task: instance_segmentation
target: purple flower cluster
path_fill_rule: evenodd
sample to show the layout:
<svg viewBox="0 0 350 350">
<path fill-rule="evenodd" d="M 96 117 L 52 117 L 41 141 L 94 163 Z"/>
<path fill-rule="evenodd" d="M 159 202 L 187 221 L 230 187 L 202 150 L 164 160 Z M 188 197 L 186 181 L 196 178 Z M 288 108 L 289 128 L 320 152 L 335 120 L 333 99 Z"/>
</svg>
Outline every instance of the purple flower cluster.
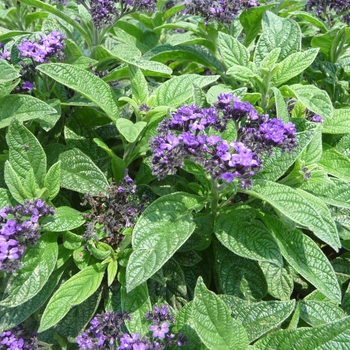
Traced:
<svg viewBox="0 0 350 350">
<path fill-rule="evenodd" d="M 61 33 L 57 29 L 46 36 L 40 35 L 40 41 L 32 41 L 25 39 L 16 47 L 19 51 L 21 57 L 27 57 L 31 58 L 36 62 L 42 63 L 48 61 L 51 57 L 55 57 L 61 60 L 64 56 L 63 52 L 65 45 L 62 41 L 67 38 Z"/>
<path fill-rule="evenodd" d="M 39 198 L 34 200 L 25 200 L 24 204 L 13 207 L 10 205 L 0 210 L 0 219 L 2 223 L 0 234 L 0 270 L 3 270 L 7 272 L 13 272 L 21 266 L 20 258 L 21 258 L 28 244 L 35 245 L 40 235 L 39 230 L 39 219 L 47 215 L 54 215 L 54 210 Z"/>
<path fill-rule="evenodd" d="M 92 319 L 90 328 L 81 334 L 77 339 L 80 350 L 110 349 L 117 345 L 117 350 L 162 350 L 169 346 L 181 346 L 187 343 L 187 338 L 180 333 L 177 336 L 169 331 L 169 323 L 174 323 L 174 318 L 168 305 L 160 307 L 155 306 L 153 311 L 146 314 L 145 318 L 153 322 L 149 329 L 152 333 L 150 337 L 144 336 L 141 340 L 138 332 L 133 334 L 123 333 L 122 328 L 125 320 L 131 320 L 131 316 L 126 313 L 122 314 L 121 313 L 107 312 L 99 314 Z"/>
<path fill-rule="evenodd" d="M 312 11 L 319 17 L 323 19 L 328 18 L 331 10 L 334 10 L 335 13 L 340 16 L 343 22 L 349 24 L 350 22 L 350 12 L 349 14 L 350 6 L 350 0 L 326 0 L 328 1 L 320 0 L 308 0 L 305 9 L 308 11 Z"/>
<path fill-rule="evenodd" d="M 210 21 L 217 21 L 223 23 L 230 24 L 233 18 L 238 15 L 241 11 L 251 7 L 259 6 L 259 2 L 256 0 L 219 0 L 215 1 L 203 0 L 184 0 L 183 4 L 185 7 L 184 14 L 200 15 L 204 17 L 206 23 Z"/>
<path fill-rule="evenodd" d="M 6 49 L 4 44 L 0 42 L 0 59 L 6 60 L 10 55 L 10 51 L 9 51 Z"/>
<path fill-rule="evenodd" d="M 22 327 L 18 326 L 16 328 L 9 330 L 3 332 L 0 337 L 1 338 L 0 343 L 0 349 L 15 350 L 34 350 L 38 349 L 37 341 L 37 337 L 34 335 L 32 335 Z"/>
<path fill-rule="evenodd" d="M 124 236 L 121 232 L 123 228 L 133 226 L 138 216 L 143 210 L 147 200 L 144 198 L 139 199 L 136 185 L 127 173 L 126 170 L 126 175 L 119 185 L 112 183 L 107 189 L 107 195 L 101 194 L 95 197 L 89 194 L 84 194 L 84 200 L 81 205 L 91 204 L 91 214 L 84 214 L 85 219 L 89 221 L 85 235 L 85 238 L 95 237 L 94 234 L 95 223 L 104 224 L 104 232 L 113 240 L 109 242 L 114 246 L 118 246 Z"/>
<path fill-rule="evenodd" d="M 112 0 L 90 0 L 90 6 L 89 10 L 92 20 L 93 24 L 96 29 L 100 29 L 107 26 L 111 24 L 115 21 L 117 16 L 120 14 L 115 5 L 115 2 Z"/>
</svg>

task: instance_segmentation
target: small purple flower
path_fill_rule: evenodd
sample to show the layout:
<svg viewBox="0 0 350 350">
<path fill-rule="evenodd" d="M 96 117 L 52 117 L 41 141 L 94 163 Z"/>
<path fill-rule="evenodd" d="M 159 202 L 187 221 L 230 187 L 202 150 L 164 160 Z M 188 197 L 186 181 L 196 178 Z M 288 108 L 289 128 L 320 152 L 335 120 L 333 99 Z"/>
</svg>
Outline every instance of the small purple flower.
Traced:
<svg viewBox="0 0 350 350">
<path fill-rule="evenodd" d="M 26 81 L 24 83 L 23 81 L 22 88 L 23 90 L 27 90 L 31 91 L 34 87 L 34 84 L 30 83 L 32 82 Z"/>
<path fill-rule="evenodd" d="M 159 338 L 164 339 L 167 332 L 168 333 L 169 331 L 168 322 L 164 322 L 160 325 L 151 325 L 149 329 L 153 332 L 153 337 L 155 338 Z"/>
<path fill-rule="evenodd" d="M 323 123 L 324 119 L 322 117 L 317 114 L 314 115 L 314 116 L 309 119 L 311 121 L 317 123 Z"/>
</svg>

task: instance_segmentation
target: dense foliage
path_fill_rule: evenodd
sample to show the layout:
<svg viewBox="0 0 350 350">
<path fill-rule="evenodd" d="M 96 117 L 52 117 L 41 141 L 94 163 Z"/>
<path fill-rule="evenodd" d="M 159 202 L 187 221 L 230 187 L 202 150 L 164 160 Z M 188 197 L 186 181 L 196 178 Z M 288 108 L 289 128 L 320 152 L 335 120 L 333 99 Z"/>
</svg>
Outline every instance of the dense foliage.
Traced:
<svg viewBox="0 0 350 350">
<path fill-rule="evenodd" d="M 0 349 L 202 349 L 223 350 L 268 349 L 350 349 L 350 30 L 350 1 L 296 0 L 261 1 L 249 0 L 122 0 L 3 0 L 0 4 L 0 342 Z"/>
</svg>

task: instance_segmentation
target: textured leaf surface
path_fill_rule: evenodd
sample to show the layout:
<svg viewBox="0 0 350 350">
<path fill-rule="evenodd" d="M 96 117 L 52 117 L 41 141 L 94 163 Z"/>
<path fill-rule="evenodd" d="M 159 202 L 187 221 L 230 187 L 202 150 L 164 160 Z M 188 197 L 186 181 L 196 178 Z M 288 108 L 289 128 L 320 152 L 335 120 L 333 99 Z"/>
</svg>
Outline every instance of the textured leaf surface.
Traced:
<svg viewBox="0 0 350 350">
<path fill-rule="evenodd" d="M 280 86 L 280 85 L 301 73 L 308 67 L 309 67 L 316 57 L 319 49 L 310 49 L 303 52 L 297 52 L 292 54 L 288 56 L 279 64 L 276 72 L 273 77 L 272 83 L 276 86 Z"/>
<path fill-rule="evenodd" d="M 288 123 L 289 121 L 289 113 L 287 107 L 287 106 L 279 89 L 275 88 L 272 88 L 272 89 L 274 93 L 276 107 L 277 117 L 283 120 L 284 123 Z"/>
<path fill-rule="evenodd" d="M 61 63 L 43 64 L 37 67 L 38 70 L 44 73 L 53 79 L 66 86 L 75 90 L 98 105 L 108 116 L 111 120 L 115 121 L 118 117 L 119 114 L 117 106 L 114 99 L 113 93 L 109 85 L 98 77 L 82 68 L 79 67 Z"/>
<path fill-rule="evenodd" d="M 255 180 L 254 185 L 252 190 L 246 191 L 250 194 L 268 202 L 276 209 L 292 220 L 308 228 L 316 234 L 316 235 L 329 244 L 336 250 L 341 246 L 336 228 L 329 212 L 325 205 L 320 201 L 313 197 L 312 198 L 308 195 L 297 191 L 290 187 L 269 181 L 259 180 Z M 316 204 L 312 203 L 315 199 Z"/>
<path fill-rule="evenodd" d="M 27 95 L 13 94 L 15 95 L 10 95 L 0 98 L 0 103 L 1 107 L 0 112 L 0 128 L 4 128 L 10 124 L 13 118 L 17 118 L 21 122 L 34 119 L 42 117 L 46 117 L 49 115 L 56 114 L 57 112 L 54 108 L 50 106 L 46 103 L 34 97 Z"/>
<path fill-rule="evenodd" d="M 163 266 L 187 239 L 195 229 L 195 225 L 192 220 L 191 212 L 199 203 L 200 197 L 182 193 L 175 193 L 170 195 L 164 196 L 153 202 L 143 213 L 135 225 L 132 238 L 133 253 L 131 254 L 127 268 L 126 277 L 127 291 L 129 292 L 134 288 L 144 282 Z"/>
<path fill-rule="evenodd" d="M 14 120 L 10 126 L 6 138 L 9 148 L 9 159 L 12 167 L 22 181 L 26 178 L 30 169 L 33 169 L 35 179 L 38 185 L 42 186 L 44 182 L 44 178 L 46 174 L 46 155 L 41 145 L 34 135 L 18 121 Z"/>
<path fill-rule="evenodd" d="M 300 28 L 296 22 L 289 18 L 282 18 L 269 11 L 266 11 L 263 16 L 262 27 L 262 34 L 259 39 L 256 47 L 254 61 L 258 64 L 262 61 L 269 52 L 278 47 L 282 49 L 279 56 L 279 60 L 282 60 L 291 54 L 300 51 L 301 45 L 301 32 Z"/>
<path fill-rule="evenodd" d="M 300 102 L 307 108 L 311 111 L 319 115 L 324 118 L 332 118 L 333 114 L 333 108 L 332 103 L 329 96 L 326 91 L 322 90 L 317 87 L 312 85 L 308 85 L 295 84 L 288 87 L 295 95 Z"/>
<path fill-rule="evenodd" d="M 131 84 L 132 88 L 132 94 L 133 98 L 136 102 L 139 105 L 146 102 L 148 98 L 148 85 L 146 80 L 144 76 L 139 68 L 133 65 L 129 65 L 128 67 L 129 71 Z"/>
<path fill-rule="evenodd" d="M 273 234 L 280 248 L 282 254 L 289 264 L 302 276 L 311 283 L 331 300 L 337 303 L 340 303 L 341 293 L 339 285 L 334 271 L 327 258 L 315 242 L 310 238 L 298 230 L 286 231 L 286 227 L 279 221 L 275 218 L 266 216 L 264 216 L 263 220 L 272 234 Z"/>
<path fill-rule="evenodd" d="M 53 326 L 58 322 L 68 313 L 72 306 L 80 304 L 92 295 L 97 290 L 101 283 L 106 265 L 102 267 L 98 264 L 90 266 L 76 274 L 61 286 L 55 293 L 50 300 L 43 314 L 38 332 L 42 332 Z"/>
<path fill-rule="evenodd" d="M 59 192 L 60 188 L 61 170 L 61 163 L 62 162 L 58 161 L 50 167 L 50 168 L 45 176 L 44 183 L 44 187 L 48 188 L 49 194 L 49 199 L 51 200 L 57 196 Z"/>
<path fill-rule="evenodd" d="M 201 88 L 202 88 L 216 81 L 220 76 L 203 76 L 192 74 L 187 75 L 183 75 L 174 77 L 170 79 L 157 88 L 151 97 L 155 98 L 151 105 L 154 107 L 161 106 L 167 106 L 176 107 L 184 103 L 187 99 L 191 97 L 193 93 L 192 90 L 192 84 L 194 84 Z"/>
<path fill-rule="evenodd" d="M 19 77 L 20 76 L 17 70 L 11 65 L 6 61 L 2 59 L 0 59 L 0 68 L 1 74 L 0 79 L 0 83 L 8 82 L 13 80 Z"/>
<path fill-rule="evenodd" d="M 319 163 L 327 173 L 346 181 L 350 181 L 350 159 L 341 153 L 331 146 L 323 142 L 323 151 L 322 156 Z"/>
<path fill-rule="evenodd" d="M 250 68 L 239 65 L 233 65 L 227 70 L 226 74 L 231 75 L 236 79 L 239 81 L 245 82 L 249 82 L 253 79 L 251 78 L 257 77 L 257 74 L 251 69 Z"/>
<path fill-rule="evenodd" d="M 323 123 L 323 127 L 322 132 L 328 134 L 341 134 L 350 133 L 350 109 L 335 109 L 333 113 L 333 118 L 329 119 L 325 119 Z"/>
<path fill-rule="evenodd" d="M 350 317 L 347 317 L 338 321 L 317 327 L 307 328 L 302 328 L 294 330 L 285 330 L 269 334 L 260 340 L 255 345 L 255 347 L 262 350 L 278 348 L 280 350 L 301 350 L 299 349 L 315 350 L 346 349 L 350 347 Z"/>
<path fill-rule="evenodd" d="M 229 309 L 221 299 L 216 295 L 208 290 L 204 284 L 202 278 L 199 278 L 195 289 L 195 294 L 192 306 L 192 318 L 196 332 L 207 347 L 212 350 L 229 350 L 233 349 L 238 350 L 245 350 L 248 345 L 248 339 L 247 334 L 242 325 L 231 317 Z"/>
<path fill-rule="evenodd" d="M 233 65 L 247 66 L 249 61 L 249 52 L 245 46 L 240 43 L 237 39 L 229 35 L 219 31 L 219 37 L 218 35 L 219 43 L 219 49 L 227 68 L 231 67 Z"/>
<path fill-rule="evenodd" d="M 0 303 L 0 305 L 8 307 L 15 307 L 24 303 L 37 295 L 47 282 L 56 264 L 58 253 L 58 246 L 56 240 L 56 235 L 51 233 L 43 234 L 36 245 L 28 247 L 22 261 L 23 263 L 18 275 L 12 283 L 9 292 L 10 293 L 8 297 Z"/>
<path fill-rule="evenodd" d="M 249 210 L 231 210 L 229 211 L 220 213 L 216 218 L 214 229 L 215 234 L 221 243 L 234 253 L 243 257 L 259 261 L 268 261 L 279 265 L 283 265 L 282 257 L 279 251 L 279 249 L 274 239 L 263 224 L 259 221 L 255 219 L 254 213 Z"/>
<path fill-rule="evenodd" d="M 105 192 L 108 185 L 108 182 L 106 178 L 99 168 L 93 163 L 91 159 L 78 149 L 71 149 L 60 154 L 59 158 L 61 161 L 61 186 L 68 189 L 82 193 L 87 193 L 96 194 L 100 192 Z"/>
<path fill-rule="evenodd" d="M 295 306 L 295 300 L 281 302 L 279 301 L 264 301 L 256 303 L 250 303 L 239 298 L 229 295 L 220 295 L 220 297 L 226 304 L 230 308 L 232 317 L 236 320 L 240 322 L 247 332 L 250 343 L 269 331 L 279 326 L 293 311 Z"/>
<path fill-rule="evenodd" d="M 119 118 L 116 123 L 116 125 L 119 131 L 125 138 L 128 142 L 132 143 L 136 141 L 144 128 L 147 124 L 148 123 L 142 121 L 135 123 L 134 123 L 127 119 L 123 118 Z"/>
<path fill-rule="evenodd" d="M 5 161 L 4 172 L 4 176 L 5 182 L 11 194 L 16 201 L 20 203 L 24 202 L 25 199 L 29 199 L 30 198 L 30 194 L 25 190 L 23 185 L 19 177 L 12 167 L 9 161 Z"/>
</svg>

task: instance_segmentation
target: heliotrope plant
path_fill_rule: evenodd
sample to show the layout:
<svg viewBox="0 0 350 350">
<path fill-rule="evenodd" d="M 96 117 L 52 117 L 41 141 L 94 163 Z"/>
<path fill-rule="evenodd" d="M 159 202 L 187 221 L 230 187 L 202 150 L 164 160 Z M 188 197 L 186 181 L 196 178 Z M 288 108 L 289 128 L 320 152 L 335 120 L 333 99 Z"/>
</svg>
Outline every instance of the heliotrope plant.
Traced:
<svg viewBox="0 0 350 350">
<path fill-rule="evenodd" d="M 237 350 L 260 349 L 341 349 L 350 347 L 350 274 L 349 269 L 350 233 L 350 148 L 350 95 L 348 1 L 217 1 L 89 0 L 73 1 L 7 0 L 0 3 L 0 308 L 0 349 L 190 349 Z"/>
</svg>

